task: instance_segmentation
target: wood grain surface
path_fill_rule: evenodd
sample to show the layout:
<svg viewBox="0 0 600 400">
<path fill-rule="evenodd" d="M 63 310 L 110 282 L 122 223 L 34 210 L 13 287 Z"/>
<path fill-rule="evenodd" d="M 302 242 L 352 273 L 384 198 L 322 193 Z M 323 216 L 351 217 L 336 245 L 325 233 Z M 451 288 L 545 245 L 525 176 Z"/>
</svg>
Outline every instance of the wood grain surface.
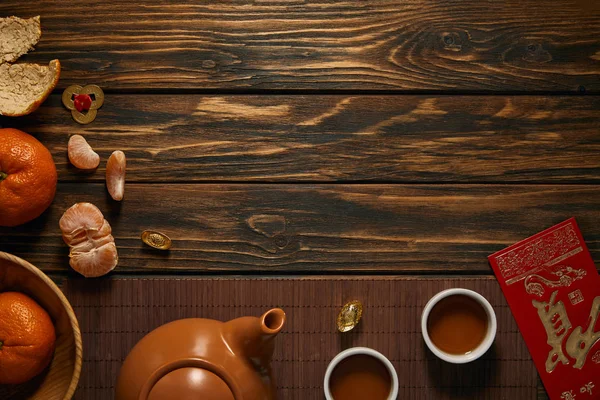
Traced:
<svg viewBox="0 0 600 400">
<path fill-rule="evenodd" d="M 19 128 L 34 135 L 51 149 L 62 181 L 104 182 L 106 160 L 115 149 L 126 151 L 128 166 L 127 179 L 131 182 L 263 181 L 485 182 L 574 183 L 600 182 L 600 112 L 600 97 L 493 96 L 217 96 L 156 95 L 108 95 L 94 122 L 89 125 L 78 125 L 62 105 L 59 95 L 53 95 L 35 114 L 19 119 L 0 119 L 0 124 Z M 68 137 L 75 133 L 84 135 L 103 159 L 96 173 L 80 172 L 69 163 L 66 152 Z"/>
<path fill-rule="evenodd" d="M 458 273 L 466 271 L 493 274 L 487 262 L 488 255 L 572 216 L 576 216 L 593 257 L 600 260 L 600 239 L 599 216 L 600 189 L 586 185 L 428 185 L 250 184 L 244 185 L 186 184 L 130 184 L 126 186 L 125 199 L 121 204 L 110 200 L 104 185 L 62 183 L 50 211 L 34 222 L 13 229 L 0 228 L 0 250 L 16 254 L 47 271 L 68 271 L 68 249 L 61 239 L 58 221 L 63 212 L 74 203 L 85 201 L 94 203 L 101 209 L 113 228 L 120 259 L 117 271 L 139 273 L 184 271 L 239 273 L 259 272 L 268 273 L 308 272 L 313 273 L 353 272 L 408 273 Z M 140 234 L 145 228 L 162 231 L 173 239 L 173 249 L 167 253 L 154 250 L 142 244 Z"/>
<path fill-rule="evenodd" d="M 43 37 L 35 52 L 25 57 L 29 61 L 44 61 L 59 57 L 64 68 L 59 88 L 74 84 L 94 83 L 111 90 L 151 88 L 170 89 L 312 89 L 361 89 L 480 91 L 535 91 L 598 92 L 600 88 L 600 10 L 593 1 L 579 0 L 432 1 L 422 0 L 315 1 L 289 0 L 260 0 L 249 2 L 212 1 L 208 2 L 151 0 L 130 2 L 114 2 L 95 0 L 41 0 L 37 1 L 1 1 L 0 15 L 42 16 Z"/>
<path fill-rule="evenodd" d="M 241 275 L 261 279 L 268 275 L 305 274 L 343 274 L 348 283 L 366 273 L 432 275 L 439 280 L 471 274 L 476 285 L 493 281 L 487 255 L 575 215 L 594 260 L 600 260 L 600 113 L 600 9 L 600 2 L 588 0 L 353 0 L 164 1 L 48 0 L 28 1 L 1 0 L 0 17 L 41 15 L 43 39 L 21 62 L 45 62 L 58 57 L 63 67 L 58 88 L 38 111 L 24 118 L 0 118 L 0 127 L 18 127 L 34 135 L 52 150 L 60 180 L 54 205 L 37 220 L 16 228 L 0 228 L 0 250 L 19 255 L 68 284 L 84 306 L 96 298 L 82 288 L 97 282 L 80 280 L 68 266 L 68 248 L 62 241 L 57 223 L 64 210 L 76 202 L 89 201 L 99 206 L 112 226 L 121 259 L 115 273 L 131 278 L 175 274 L 188 279 L 198 274 Z M 106 102 L 92 125 L 77 125 L 60 101 L 61 90 L 72 84 L 98 84 L 106 91 Z M 124 150 L 128 158 L 125 200 L 120 204 L 109 199 L 104 184 L 105 162 L 113 150 Z M 117 372 L 120 359 L 98 367 L 86 361 L 78 398 L 100 399 L 112 389 L 103 380 Z M 83 134 L 103 159 L 99 168 L 89 174 L 77 170 L 68 163 L 66 145 L 71 134 Z M 527 396 L 513 395 L 526 369 L 503 361 L 497 364 L 505 386 L 489 388 L 499 397 L 531 398 L 548 399 L 541 383 L 528 383 Z M 144 247 L 138 236 L 147 228 L 170 234 L 175 246 L 167 253 Z M 123 347 L 113 341 L 97 350 L 110 355 Z M 484 398 L 453 390 L 444 391 L 448 398 Z M 304 377 L 293 362 L 294 380 L 282 389 L 295 387 Z M 100 295 L 127 295 L 104 288 Z M 433 363 L 428 373 L 445 372 Z M 125 304 L 119 300 L 111 310 L 118 310 Z M 459 374 L 458 379 L 483 380 Z M 84 313 L 85 323 L 96 314 Z M 157 283 L 156 293 L 167 286 Z"/>
</svg>

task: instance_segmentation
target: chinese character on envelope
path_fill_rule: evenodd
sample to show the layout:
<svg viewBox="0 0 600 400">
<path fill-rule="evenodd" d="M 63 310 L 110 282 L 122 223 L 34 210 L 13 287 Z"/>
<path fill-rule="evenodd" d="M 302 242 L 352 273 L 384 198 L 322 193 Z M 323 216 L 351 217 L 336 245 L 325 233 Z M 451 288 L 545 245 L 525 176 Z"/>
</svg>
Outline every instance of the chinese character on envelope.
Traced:
<svg viewBox="0 0 600 400">
<path fill-rule="evenodd" d="M 548 393 L 552 400 L 587 399 L 600 399 L 600 288 L 600 278 L 574 218 L 563 222 L 488 257 Z"/>
</svg>

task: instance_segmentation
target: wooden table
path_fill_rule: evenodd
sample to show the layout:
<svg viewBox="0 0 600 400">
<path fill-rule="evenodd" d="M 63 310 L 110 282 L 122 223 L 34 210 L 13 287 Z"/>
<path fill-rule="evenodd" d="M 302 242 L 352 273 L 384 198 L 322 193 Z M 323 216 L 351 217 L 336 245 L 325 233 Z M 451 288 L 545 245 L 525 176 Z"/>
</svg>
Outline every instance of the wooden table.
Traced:
<svg viewBox="0 0 600 400">
<path fill-rule="evenodd" d="M 57 219 L 74 202 L 89 201 L 99 206 L 112 224 L 121 259 L 112 279 L 124 276 L 253 275 L 292 275 L 295 280 L 306 274 L 468 276 L 486 281 L 493 275 L 486 258 L 492 252 L 575 215 L 595 261 L 600 260 L 600 65 L 600 10 L 584 0 L 427 1 L 423 0 L 345 1 L 258 0 L 251 2 L 209 1 L 27 1 L 5 0 L 0 3 L 0 16 L 42 17 L 43 37 L 36 50 L 21 60 L 42 63 L 58 57 L 64 67 L 58 88 L 38 111 L 24 118 L 0 119 L 2 127 L 17 127 L 36 136 L 51 150 L 59 172 L 57 196 L 49 211 L 34 222 L 12 229 L 0 228 L 0 249 L 25 258 L 59 281 L 76 276 L 68 265 L 68 250 L 60 238 Z M 61 90 L 72 84 L 97 84 L 105 90 L 106 101 L 93 124 L 77 125 L 60 103 Z M 126 198 L 121 204 L 110 200 L 104 185 L 105 159 L 116 149 L 125 151 L 128 159 Z M 65 153 L 69 135 L 83 134 L 104 160 L 95 173 L 82 173 L 70 165 Z M 142 246 L 139 236 L 144 229 L 163 230 L 175 240 L 171 253 L 159 254 Z M 540 383 L 539 398 L 546 397 Z"/>
</svg>

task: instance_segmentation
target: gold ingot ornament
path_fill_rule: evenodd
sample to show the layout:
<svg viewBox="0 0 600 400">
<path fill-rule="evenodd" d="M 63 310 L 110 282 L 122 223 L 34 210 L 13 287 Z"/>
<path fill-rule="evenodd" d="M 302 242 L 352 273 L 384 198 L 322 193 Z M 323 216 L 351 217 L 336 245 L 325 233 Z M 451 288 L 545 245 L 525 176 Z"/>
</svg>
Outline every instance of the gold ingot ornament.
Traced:
<svg viewBox="0 0 600 400">
<path fill-rule="evenodd" d="M 141 238 L 144 243 L 153 248 L 161 250 L 167 250 L 171 248 L 172 242 L 170 238 L 166 235 L 162 233 L 155 231 L 147 230 L 142 233 Z"/>
<path fill-rule="evenodd" d="M 337 318 L 337 327 L 340 332 L 347 332 L 353 329 L 359 322 L 362 316 L 363 306 L 361 302 L 357 300 L 354 300 L 344 305 Z"/>
<path fill-rule="evenodd" d="M 62 95 L 62 101 L 65 107 L 71 111 L 73 119 L 80 124 L 87 124 L 93 121 L 96 117 L 97 111 L 104 103 L 104 94 L 101 88 L 96 85 L 87 85 L 83 87 L 79 85 L 71 85 L 65 89 Z"/>
</svg>

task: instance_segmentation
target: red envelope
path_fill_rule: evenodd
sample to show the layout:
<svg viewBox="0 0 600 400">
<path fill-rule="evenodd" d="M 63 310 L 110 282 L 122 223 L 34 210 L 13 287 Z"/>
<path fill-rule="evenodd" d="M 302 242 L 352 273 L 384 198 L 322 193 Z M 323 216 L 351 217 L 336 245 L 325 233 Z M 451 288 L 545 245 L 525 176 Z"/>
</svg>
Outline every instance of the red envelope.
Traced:
<svg viewBox="0 0 600 400">
<path fill-rule="evenodd" d="M 549 396 L 553 400 L 579 400 L 600 399 L 600 298 L 600 278 L 574 218 L 565 221 L 488 257 Z"/>
</svg>

